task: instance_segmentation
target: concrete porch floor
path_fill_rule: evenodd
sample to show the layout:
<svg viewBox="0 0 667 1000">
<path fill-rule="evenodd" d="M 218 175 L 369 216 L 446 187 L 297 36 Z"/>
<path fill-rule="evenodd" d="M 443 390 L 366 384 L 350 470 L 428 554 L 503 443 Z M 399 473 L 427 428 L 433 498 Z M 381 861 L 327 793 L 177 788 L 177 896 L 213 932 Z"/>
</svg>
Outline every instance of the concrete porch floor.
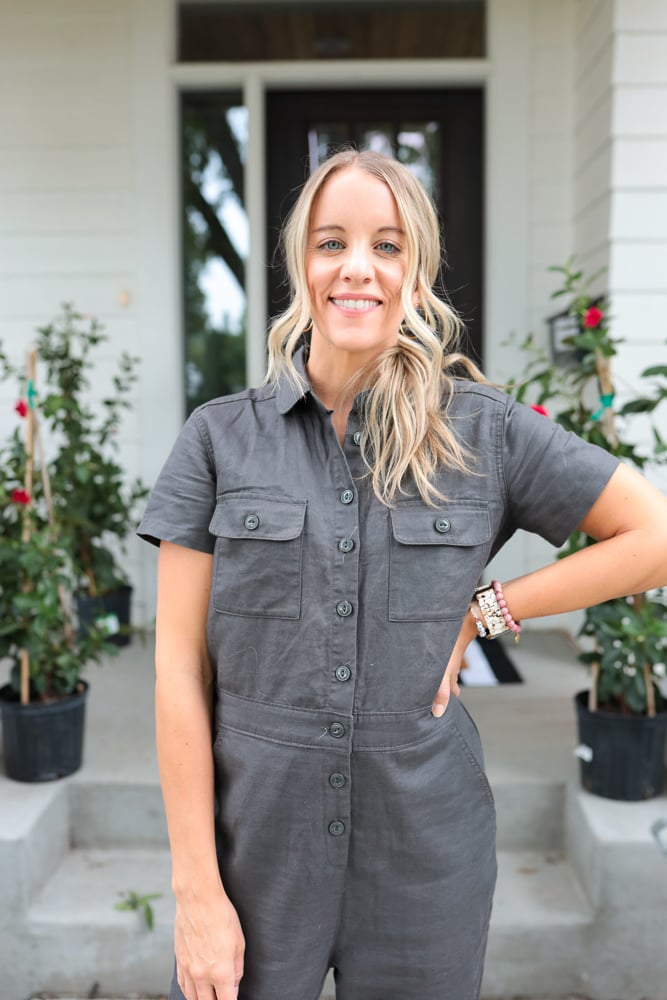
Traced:
<svg viewBox="0 0 667 1000">
<path fill-rule="evenodd" d="M 667 1000 L 667 954 L 664 915 L 667 911 L 667 860 L 661 856 L 649 830 L 654 819 L 667 816 L 667 797 L 633 805 L 598 799 L 578 790 L 573 694 L 587 684 L 585 670 L 576 663 L 573 643 L 560 633 L 534 631 L 508 647 L 526 683 L 464 690 L 463 697 L 482 732 L 489 778 L 497 801 L 500 876 L 496 894 L 483 995 L 494 1000 Z M 0 990 L 0 1000 L 24 1000 L 31 996 L 88 998 L 93 983 L 100 982 L 96 997 L 160 997 L 170 975 L 173 906 L 169 890 L 169 866 L 154 747 L 152 639 L 151 635 L 89 673 L 90 686 L 84 766 L 72 778 L 42 786 L 19 785 L 0 776 L 0 882 L 10 870 L 10 850 L 23 843 L 34 849 L 36 817 L 51 810 L 49 823 L 68 827 L 47 838 L 52 855 L 39 870 L 51 868 L 48 879 L 32 873 L 26 911 L 0 915 L 0 968 L 20 970 Z M 121 891 L 162 892 L 154 904 L 155 932 L 147 933 L 136 915 L 113 910 Z M 114 981 L 100 972 L 103 950 L 123 957 L 124 967 Z M 76 945 L 88 958 L 76 975 L 66 954 Z M 322 1000 L 334 1000 L 329 978 Z M 65 837 L 61 853 L 52 845 Z"/>
</svg>

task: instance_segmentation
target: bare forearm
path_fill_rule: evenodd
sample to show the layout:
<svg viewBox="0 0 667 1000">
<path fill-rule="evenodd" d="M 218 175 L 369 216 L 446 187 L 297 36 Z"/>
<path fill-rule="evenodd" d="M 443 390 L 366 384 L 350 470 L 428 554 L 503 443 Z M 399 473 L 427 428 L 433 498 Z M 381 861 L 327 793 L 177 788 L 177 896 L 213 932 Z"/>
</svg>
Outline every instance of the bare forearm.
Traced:
<svg viewBox="0 0 667 1000">
<path fill-rule="evenodd" d="M 667 584 L 667 538 L 642 530 L 636 530 L 602 541 L 563 559 L 524 576 L 504 583 L 503 587 L 508 605 L 516 619 L 521 620 L 568 612 L 591 606 L 613 598 L 636 593 Z"/>
<path fill-rule="evenodd" d="M 179 897 L 220 889 L 220 879 L 216 856 L 214 826 L 214 785 L 211 728 L 210 686 L 203 677 L 195 673 L 170 671 L 167 680 L 161 680 L 159 668 L 156 688 L 156 718 L 158 759 L 172 855 L 174 893 Z"/>
</svg>

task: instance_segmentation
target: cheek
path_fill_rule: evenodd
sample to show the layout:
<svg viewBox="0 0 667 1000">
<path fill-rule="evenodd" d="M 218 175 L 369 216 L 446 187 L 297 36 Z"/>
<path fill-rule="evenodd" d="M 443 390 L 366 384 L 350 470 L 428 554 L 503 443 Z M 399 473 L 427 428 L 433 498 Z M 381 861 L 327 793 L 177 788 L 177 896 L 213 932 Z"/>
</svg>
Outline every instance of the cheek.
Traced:
<svg viewBox="0 0 667 1000">
<path fill-rule="evenodd" d="M 306 284 L 310 295 L 317 294 L 327 283 L 327 272 L 325 268 L 315 262 L 310 264 L 306 271 Z"/>
</svg>

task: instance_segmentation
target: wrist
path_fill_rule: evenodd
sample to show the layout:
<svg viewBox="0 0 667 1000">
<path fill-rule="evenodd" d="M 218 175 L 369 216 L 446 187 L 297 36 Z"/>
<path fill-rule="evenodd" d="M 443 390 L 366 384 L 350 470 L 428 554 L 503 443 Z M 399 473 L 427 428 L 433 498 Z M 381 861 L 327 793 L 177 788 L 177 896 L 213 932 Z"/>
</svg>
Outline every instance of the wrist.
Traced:
<svg viewBox="0 0 667 1000">
<path fill-rule="evenodd" d="M 520 621 L 515 620 L 509 608 L 501 583 L 497 580 L 493 580 L 491 584 L 479 586 L 474 592 L 472 601 L 469 607 L 469 613 L 480 637 L 487 638 L 494 638 L 510 631 L 518 643 L 522 625 Z"/>
<path fill-rule="evenodd" d="M 205 905 L 211 900 L 222 895 L 227 897 L 221 880 L 219 871 L 216 864 L 209 874 L 199 871 L 195 874 L 177 873 L 172 874 L 172 891 L 178 903 L 201 903 Z"/>
</svg>

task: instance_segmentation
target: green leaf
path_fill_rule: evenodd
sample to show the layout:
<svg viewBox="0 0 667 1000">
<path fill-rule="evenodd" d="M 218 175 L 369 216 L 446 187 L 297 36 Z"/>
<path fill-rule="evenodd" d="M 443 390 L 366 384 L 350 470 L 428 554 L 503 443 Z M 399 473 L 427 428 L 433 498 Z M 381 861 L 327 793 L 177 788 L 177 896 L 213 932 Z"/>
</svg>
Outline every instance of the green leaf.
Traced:
<svg viewBox="0 0 667 1000">
<path fill-rule="evenodd" d="M 634 414 L 653 412 L 659 400 L 644 397 L 628 401 L 620 408 L 619 413 L 622 416 Z"/>
</svg>

